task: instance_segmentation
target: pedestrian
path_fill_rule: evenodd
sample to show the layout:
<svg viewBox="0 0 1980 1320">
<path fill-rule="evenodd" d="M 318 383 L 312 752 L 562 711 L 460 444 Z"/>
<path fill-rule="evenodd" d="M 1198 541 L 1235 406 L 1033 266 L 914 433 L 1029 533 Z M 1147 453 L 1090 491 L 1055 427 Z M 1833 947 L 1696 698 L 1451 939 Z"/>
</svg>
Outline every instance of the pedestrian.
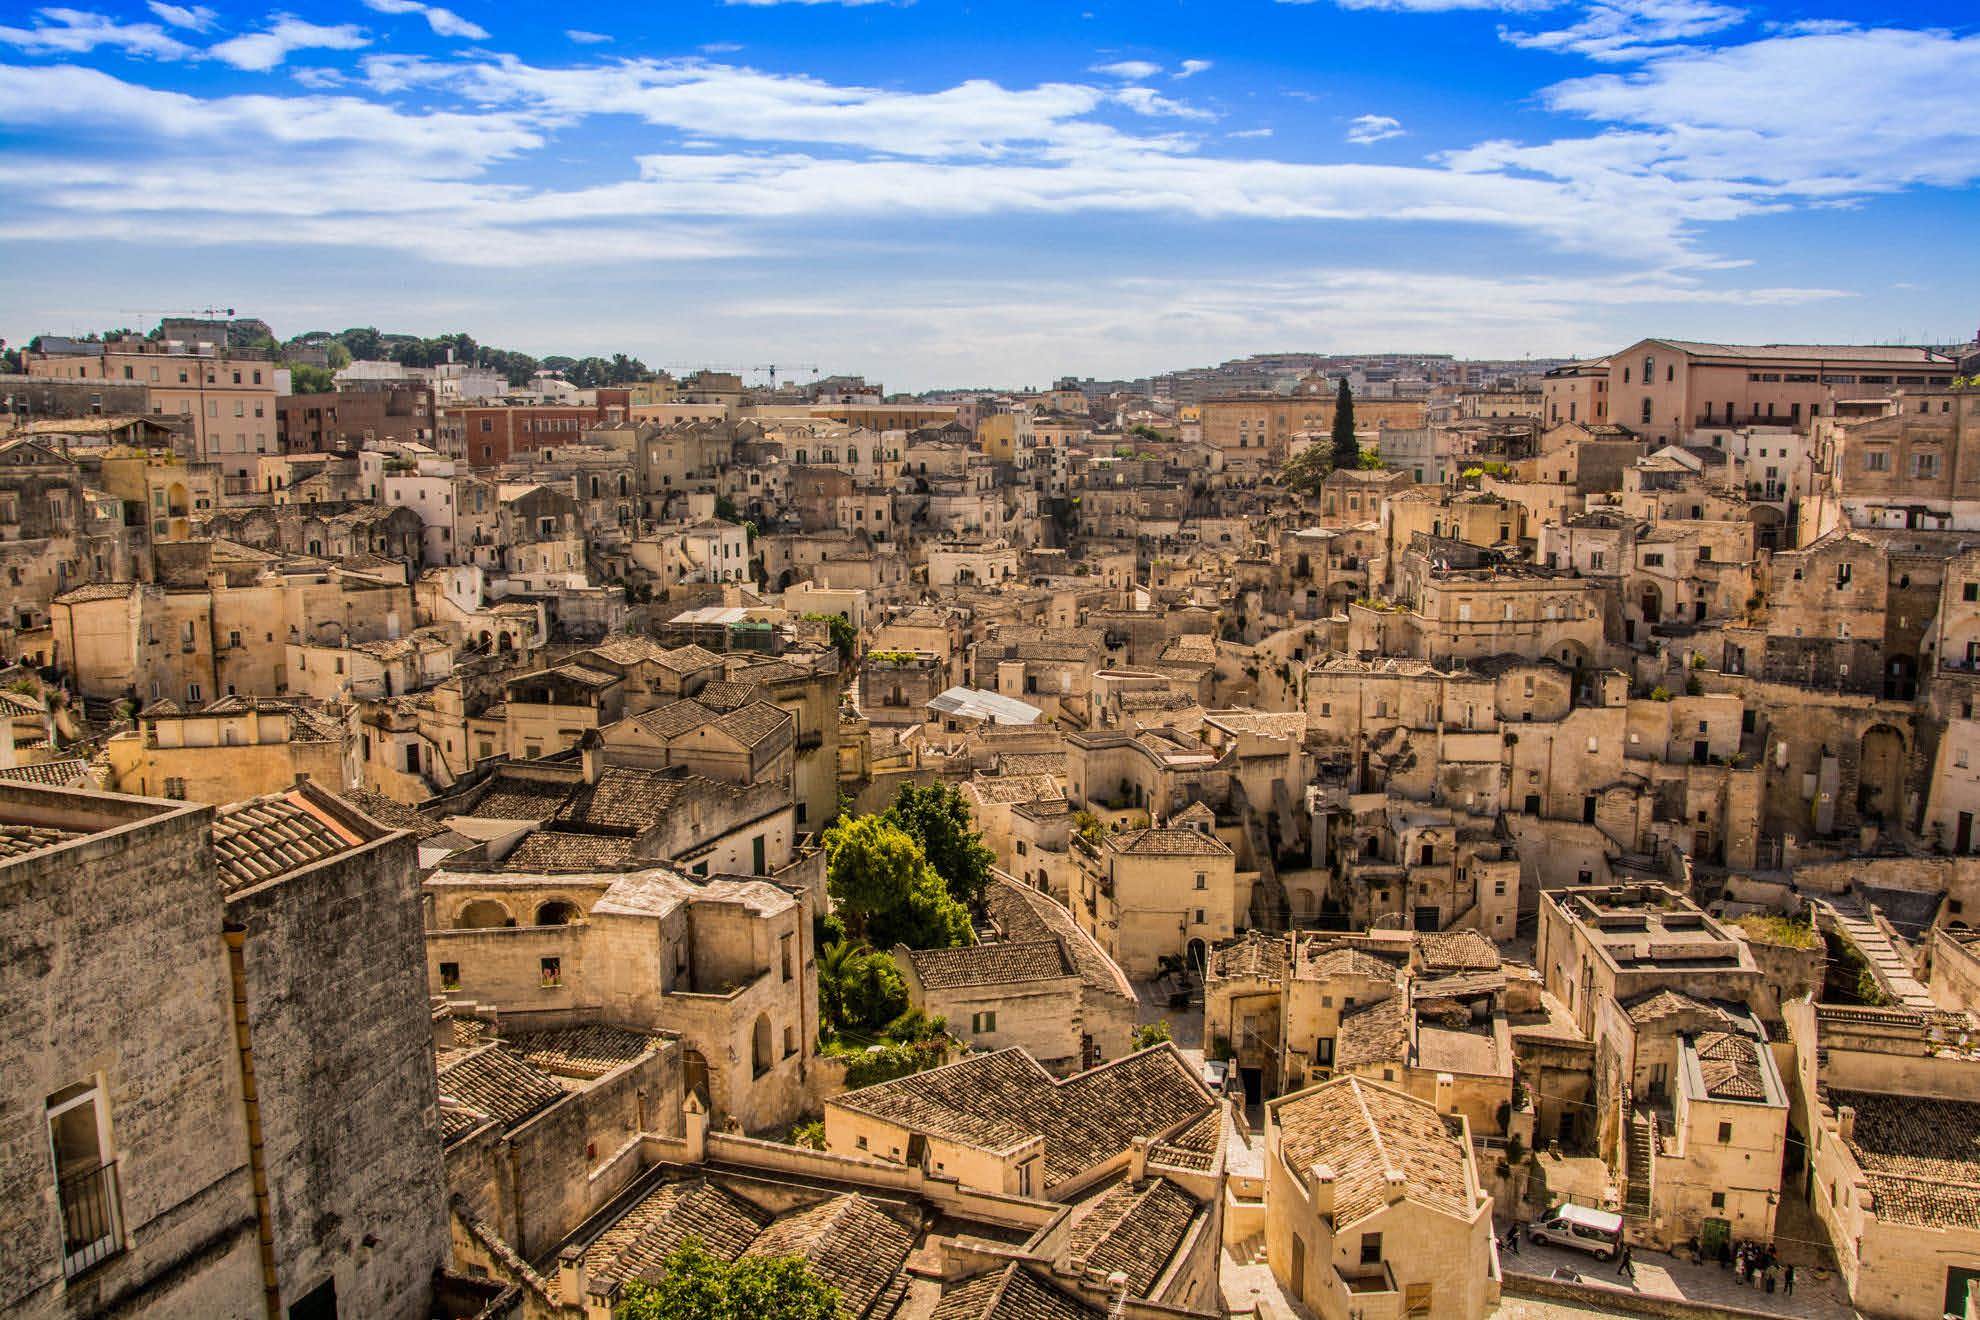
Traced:
<svg viewBox="0 0 1980 1320">
<path fill-rule="evenodd" d="M 1629 1244 L 1625 1243 L 1621 1247 L 1618 1254 L 1618 1267 L 1616 1272 L 1619 1277 L 1625 1276 L 1634 1281 L 1634 1273 L 1632 1253 Z"/>
<path fill-rule="evenodd" d="M 1783 1283 L 1783 1296 L 1792 1296 L 1795 1282 L 1795 1269 L 1791 1263 L 1784 1266 L 1782 1283 Z"/>
<path fill-rule="evenodd" d="M 1765 1272 L 1764 1277 L 1764 1289 L 1766 1293 L 1770 1295 L 1775 1292 L 1776 1284 L 1776 1277 L 1773 1270 L 1770 1266 Z"/>
</svg>

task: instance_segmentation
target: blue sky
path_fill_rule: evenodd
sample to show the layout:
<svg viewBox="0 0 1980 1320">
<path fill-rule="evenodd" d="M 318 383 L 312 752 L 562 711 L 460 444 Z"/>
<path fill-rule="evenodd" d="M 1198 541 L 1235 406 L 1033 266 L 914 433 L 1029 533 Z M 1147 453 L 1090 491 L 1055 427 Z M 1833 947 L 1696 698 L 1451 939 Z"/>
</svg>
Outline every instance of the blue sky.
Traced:
<svg viewBox="0 0 1980 1320">
<path fill-rule="evenodd" d="M 654 0 L 634 6 L 363 0 L 248 7 L 74 1 L 75 7 L 0 7 L 0 337 L 152 322 L 160 311 L 226 304 L 268 318 L 282 334 L 365 323 L 428 334 L 456 329 L 533 353 L 634 351 L 652 364 L 806 362 L 907 387 L 1154 372 L 1260 350 L 1412 348 L 1484 355 L 1594 353 L 1651 333 L 1725 339 L 1964 339 L 1980 320 L 1980 19 L 1964 4 L 1744 4 L 1731 0 L 1097 0 L 1057 3 Z"/>
</svg>

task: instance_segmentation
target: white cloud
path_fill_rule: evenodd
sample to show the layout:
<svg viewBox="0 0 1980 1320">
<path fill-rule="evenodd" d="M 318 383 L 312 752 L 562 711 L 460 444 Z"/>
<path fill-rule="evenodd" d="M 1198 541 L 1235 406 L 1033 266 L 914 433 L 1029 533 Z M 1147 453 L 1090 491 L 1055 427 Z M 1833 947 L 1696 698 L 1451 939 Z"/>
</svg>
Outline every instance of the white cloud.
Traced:
<svg viewBox="0 0 1980 1320">
<path fill-rule="evenodd" d="M 1213 113 L 1161 95 L 1146 87 L 1133 86 L 1120 89 L 1112 94 L 1110 99 L 1123 105 L 1138 114 L 1153 117 L 1169 117 L 1196 120 L 1211 120 L 1216 117 Z"/>
<path fill-rule="evenodd" d="M 203 5 L 184 6 L 166 3 L 161 0 L 148 0 L 147 6 L 154 15 L 169 25 L 204 33 L 213 27 L 218 17 L 215 11 Z"/>
<path fill-rule="evenodd" d="M 585 45 L 591 45 L 609 43 L 615 39 L 610 35 L 581 29 L 565 29 L 565 37 L 575 43 Z"/>
<path fill-rule="evenodd" d="M 60 7 L 37 9 L 34 27 L 0 26 L 0 44 L 15 46 L 29 54 L 82 54 L 103 46 L 120 49 L 127 53 L 163 59 L 179 59 L 192 55 L 195 51 L 154 23 L 120 23 L 99 14 Z"/>
<path fill-rule="evenodd" d="M 1371 145 L 1405 134 L 1400 121 L 1390 116 L 1363 114 L 1350 121 L 1346 141 L 1358 145 Z"/>
<path fill-rule="evenodd" d="M 335 69 L 322 67 L 303 67 L 294 69 L 291 75 L 299 85 L 312 90 L 326 90 L 348 86 L 352 80 L 343 72 Z"/>
<path fill-rule="evenodd" d="M 1746 18 L 1745 9 L 1708 0 L 1605 0 L 1588 6 L 1578 21 L 1564 28 L 1537 32 L 1517 32 L 1501 28 L 1500 39 L 1518 47 L 1575 53 L 1603 62 L 1638 61 L 1669 51 L 1672 43 L 1691 41 L 1735 26 Z"/>
<path fill-rule="evenodd" d="M 1177 79 L 1185 79 L 1192 77 L 1213 67 L 1213 62 L 1205 59 L 1184 59 L 1172 76 Z"/>
<path fill-rule="evenodd" d="M 366 7 L 378 13 L 395 16 L 414 15 L 422 16 L 436 35 L 474 40 L 486 40 L 490 35 L 487 30 L 447 8 L 423 3 L 418 0 L 362 0 Z"/>
<path fill-rule="evenodd" d="M 208 55 L 237 68 L 254 71 L 266 71 L 277 67 L 294 51 L 304 49 L 348 50 L 362 48 L 370 43 L 363 29 L 350 24 L 320 25 L 285 14 L 276 14 L 265 31 L 237 36 L 208 48 Z"/>
<path fill-rule="evenodd" d="M 1091 66 L 1090 71 L 1096 73 L 1131 81 L 1139 81 L 1154 77 L 1162 71 L 1162 66 L 1151 62 L 1136 60 L 1127 60 Z"/>
<path fill-rule="evenodd" d="M 1267 138 L 1273 136 L 1273 130 L 1269 127 L 1260 127 L 1244 130 L 1231 131 L 1224 135 L 1229 138 L 1242 139 Z"/>
</svg>

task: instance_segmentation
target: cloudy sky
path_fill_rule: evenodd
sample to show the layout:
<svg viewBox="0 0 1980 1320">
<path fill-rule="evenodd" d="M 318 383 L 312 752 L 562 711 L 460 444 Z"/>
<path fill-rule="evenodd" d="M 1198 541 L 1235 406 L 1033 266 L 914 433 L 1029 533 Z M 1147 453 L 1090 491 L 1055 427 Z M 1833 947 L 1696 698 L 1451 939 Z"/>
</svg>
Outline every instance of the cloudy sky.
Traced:
<svg viewBox="0 0 1980 1320">
<path fill-rule="evenodd" d="M 359 324 L 424 333 L 456 330 L 535 353 L 631 351 L 655 365 L 813 363 L 906 388 L 1159 371 L 1256 351 L 1409 348 L 1507 356 L 1597 352 L 1649 333 L 1730 339 L 1946 339 L 1973 334 L 1980 310 L 1980 16 L 1948 0 L 1748 6 L 1717 0 L 914 0 L 648 0 L 636 5 L 365 0 L 246 9 L 153 3 L 0 9 L 0 337 L 152 323 L 161 312 L 230 304 L 289 333 Z"/>
</svg>

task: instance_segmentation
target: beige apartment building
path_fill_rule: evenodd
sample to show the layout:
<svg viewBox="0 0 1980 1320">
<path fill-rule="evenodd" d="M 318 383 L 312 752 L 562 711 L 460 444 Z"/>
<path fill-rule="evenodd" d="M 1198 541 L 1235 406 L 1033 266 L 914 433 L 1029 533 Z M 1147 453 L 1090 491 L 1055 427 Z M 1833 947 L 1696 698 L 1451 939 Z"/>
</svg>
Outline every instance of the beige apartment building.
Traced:
<svg viewBox="0 0 1980 1320">
<path fill-rule="evenodd" d="M 219 464 L 224 475 L 244 491 L 252 480 L 257 455 L 279 452 L 277 396 L 286 392 L 288 373 L 261 353 L 131 337 L 106 343 L 80 345 L 96 351 L 85 353 L 31 353 L 27 362 L 29 376 L 142 384 L 147 388 L 152 415 L 180 419 L 191 439 L 196 459 Z"/>
<path fill-rule="evenodd" d="M 1221 397 L 1200 404 L 1201 440 L 1222 452 L 1226 463 L 1277 464 L 1285 458 L 1293 437 L 1307 434 L 1324 442 L 1331 431 L 1335 401 L 1330 397 Z M 1426 404 L 1419 400 L 1355 399 L 1353 416 L 1358 430 L 1375 431 L 1381 426 L 1420 427 L 1426 424 Z"/>
<path fill-rule="evenodd" d="M 1834 414 L 1839 401 L 1886 397 L 1899 390 L 1949 386 L 1956 366 L 1951 359 L 1929 349 L 1905 346 L 1803 345 L 1792 344 L 1738 345 L 1647 338 L 1611 356 L 1609 371 L 1609 420 L 1628 426 L 1655 445 L 1683 443 L 1694 429 L 1716 426 L 1784 424 L 1805 432 L 1818 416 Z"/>
<path fill-rule="evenodd" d="M 1547 372 L 1542 382 L 1541 403 L 1543 425 L 1550 427 L 1565 423 L 1602 423 L 1608 421 L 1609 386 L 1611 363 L 1610 358 L 1598 358 L 1570 363 Z"/>
</svg>

